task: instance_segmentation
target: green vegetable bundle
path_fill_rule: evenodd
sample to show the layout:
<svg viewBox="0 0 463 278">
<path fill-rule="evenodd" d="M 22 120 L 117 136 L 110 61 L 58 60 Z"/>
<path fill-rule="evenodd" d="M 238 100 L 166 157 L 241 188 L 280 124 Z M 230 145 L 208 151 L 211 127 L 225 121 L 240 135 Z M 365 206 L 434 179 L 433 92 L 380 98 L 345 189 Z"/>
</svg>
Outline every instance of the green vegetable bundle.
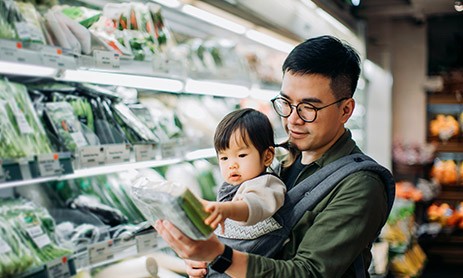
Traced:
<svg viewBox="0 0 463 278">
<path fill-rule="evenodd" d="M 26 271 L 30 267 L 37 266 L 41 263 L 34 255 L 31 251 L 23 242 L 20 237 L 17 233 L 9 224 L 6 219 L 0 216 L 0 277 L 7 277 L 16 275 Z"/>
<path fill-rule="evenodd" d="M 155 181 L 151 181 L 141 176 L 132 187 L 131 196 L 134 202 L 145 217 L 150 223 L 154 223 L 158 219 L 164 219 L 168 220 L 185 233 L 189 237 L 196 240 L 204 240 L 208 238 L 214 230 L 203 222 L 208 216 L 199 200 L 188 188 L 166 181 L 161 180 Z"/>
<path fill-rule="evenodd" d="M 61 257 L 71 255 L 73 251 L 57 246 L 54 233 L 55 222 L 46 209 L 36 206 L 32 203 L 22 199 L 15 200 L 2 201 L 2 207 L 0 207 L 0 217 L 6 220 L 5 223 L 10 226 L 10 231 L 15 231 L 18 239 L 28 252 L 24 251 L 25 257 L 19 256 L 20 258 L 26 260 L 25 264 L 32 265 L 40 265 Z M 10 245 L 10 247 L 17 247 L 19 243 Z M 10 237 L 9 242 L 13 242 Z"/>
<path fill-rule="evenodd" d="M 18 158 L 32 155 L 43 154 L 52 152 L 50 144 L 42 124 L 37 115 L 27 91 L 27 89 L 24 85 L 3 80 L 0 80 L 0 127 L 1 125 L 0 134 L 0 158 Z"/>
</svg>

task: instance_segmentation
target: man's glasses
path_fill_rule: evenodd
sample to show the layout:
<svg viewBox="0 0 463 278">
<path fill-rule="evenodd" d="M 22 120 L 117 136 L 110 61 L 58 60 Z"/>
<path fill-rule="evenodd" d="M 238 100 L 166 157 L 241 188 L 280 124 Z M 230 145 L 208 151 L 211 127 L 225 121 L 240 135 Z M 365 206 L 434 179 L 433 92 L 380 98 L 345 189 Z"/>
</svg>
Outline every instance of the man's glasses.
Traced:
<svg viewBox="0 0 463 278">
<path fill-rule="evenodd" d="M 286 118 L 290 116 L 293 111 L 293 108 L 295 108 L 298 115 L 304 122 L 310 123 L 315 121 L 317 117 L 317 113 L 318 111 L 347 99 L 349 98 L 342 98 L 334 102 L 321 107 L 317 107 L 309 103 L 305 102 L 301 102 L 296 105 L 292 105 L 289 101 L 281 97 L 277 97 L 271 100 L 274 109 L 279 116 Z"/>
</svg>

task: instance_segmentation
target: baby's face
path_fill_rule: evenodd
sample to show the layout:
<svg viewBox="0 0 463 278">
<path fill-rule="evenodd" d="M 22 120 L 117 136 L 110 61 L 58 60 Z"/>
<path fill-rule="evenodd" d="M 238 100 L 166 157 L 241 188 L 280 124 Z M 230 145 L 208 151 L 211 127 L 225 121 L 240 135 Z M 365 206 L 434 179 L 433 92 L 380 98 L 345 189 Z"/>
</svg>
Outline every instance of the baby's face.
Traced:
<svg viewBox="0 0 463 278">
<path fill-rule="evenodd" d="M 250 138 L 245 138 L 249 145 L 247 146 L 241 136 L 241 133 L 237 130 L 231 135 L 229 148 L 218 153 L 219 164 L 222 176 L 227 183 L 234 185 L 238 185 L 248 180 L 256 177 L 265 170 L 266 166 L 258 151 L 254 145 L 250 144 Z"/>
</svg>

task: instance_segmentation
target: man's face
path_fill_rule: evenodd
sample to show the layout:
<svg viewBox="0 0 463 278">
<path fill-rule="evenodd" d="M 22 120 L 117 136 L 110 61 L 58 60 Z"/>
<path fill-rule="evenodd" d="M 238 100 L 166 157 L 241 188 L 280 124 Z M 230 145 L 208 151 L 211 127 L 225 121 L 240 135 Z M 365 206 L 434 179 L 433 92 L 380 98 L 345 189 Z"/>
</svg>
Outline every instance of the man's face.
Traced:
<svg viewBox="0 0 463 278">
<path fill-rule="evenodd" d="M 344 124 L 348 119 L 352 113 L 354 103 L 352 99 L 348 99 L 318 111 L 315 121 L 308 123 L 303 121 L 298 115 L 294 107 L 289 117 L 282 119 L 283 125 L 289 136 L 289 141 L 302 152 L 306 152 L 312 155 L 321 154 L 325 152 L 344 132 Z M 302 102 L 309 103 L 316 107 L 321 107 L 334 102 L 338 100 L 334 96 L 330 86 L 330 79 L 321 75 L 313 74 L 307 74 L 303 75 L 287 72 L 284 76 L 282 84 L 281 96 L 285 98 L 290 103 L 295 106 Z"/>
</svg>

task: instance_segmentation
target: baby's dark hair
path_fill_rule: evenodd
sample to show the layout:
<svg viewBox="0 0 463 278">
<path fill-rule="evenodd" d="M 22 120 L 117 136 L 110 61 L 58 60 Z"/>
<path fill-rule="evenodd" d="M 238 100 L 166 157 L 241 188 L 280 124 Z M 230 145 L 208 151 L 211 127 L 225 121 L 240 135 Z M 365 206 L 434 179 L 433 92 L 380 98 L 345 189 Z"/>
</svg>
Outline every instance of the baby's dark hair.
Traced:
<svg viewBox="0 0 463 278">
<path fill-rule="evenodd" d="M 229 148 L 231 137 L 234 131 L 239 130 L 244 143 L 249 146 L 250 143 L 258 150 L 261 155 L 270 147 L 275 146 L 274 139 L 274 132 L 271 123 L 266 115 L 252 108 L 246 108 L 234 111 L 226 115 L 217 126 L 214 137 L 214 146 L 216 151 L 218 152 Z M 251 142 L 248 142 L 247 143 L 247 136 Z"/>
</svg>

